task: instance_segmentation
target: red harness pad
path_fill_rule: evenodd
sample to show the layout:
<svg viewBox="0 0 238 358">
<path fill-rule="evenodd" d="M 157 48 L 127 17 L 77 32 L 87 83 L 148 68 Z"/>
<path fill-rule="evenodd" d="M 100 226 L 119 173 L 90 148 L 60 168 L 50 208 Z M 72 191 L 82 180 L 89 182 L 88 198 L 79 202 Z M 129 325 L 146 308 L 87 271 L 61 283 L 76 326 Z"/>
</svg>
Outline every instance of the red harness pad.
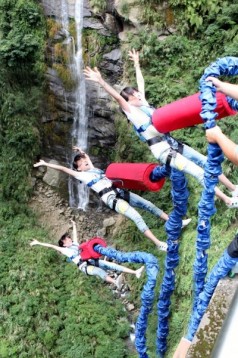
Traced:
<svg viewBox="0 0 238 358">
<path fill-rule="evenodd" d="M 106 247 L 107 245 L 105 241 L 102 238 L 98 237 L 93 237 L 93 238 L 84 243 L 80 244 L 79 246 L 79 250 L 81 250 L 80 255 L 82 260 L 97 259 L 102 255 L 93 250 L 96 245 L 102 245 L 100 246 Z"/>
<path fill-rule="evenodd" d="M 112 163 L 107 167 L 105 175 L 110 179 L 113 180 L 113 185 L 119 188 L 147 191 L 157 191 L 161 190 L 165 182 L 165 178 L 162 179 L 156 182 L 152 182 L 149 177 L 152 171 L 158 164 L 152 163 Z"/>
<path fill-rule="evenodd" d="M 159 132 L 164 133 L 195 125 L 203 122 L 202 118 L 200 117 L 200 113 L 202 109 L 201 102 L 199 98 L 200 93 L 196 93 L 196 94 L 189 96 L 166 105 L 162 107 L 155 110 L 152 117 L 152 122 L 155 127 Z M 238 114 L 229 105 L 224 94 L 218 92 L 216 95 L 217 104 L 216 111 L 218 115 L 216 119 L 220 119 L 224 117 L 233 115 Z"/>
</svg>

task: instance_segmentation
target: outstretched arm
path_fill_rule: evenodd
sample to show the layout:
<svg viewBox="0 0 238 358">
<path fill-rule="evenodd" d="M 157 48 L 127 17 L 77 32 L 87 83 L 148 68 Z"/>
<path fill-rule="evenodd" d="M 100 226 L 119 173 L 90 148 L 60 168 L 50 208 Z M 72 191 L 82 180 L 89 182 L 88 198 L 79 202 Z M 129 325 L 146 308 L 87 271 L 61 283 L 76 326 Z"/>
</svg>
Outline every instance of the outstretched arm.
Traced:
<svg viewBox="0 0 238 358">
<path fill-rule="evenodd" d="M 238 146 L 225 135 L 218 126 L 206 130 L 206 135 L 208 142 L 213 143 L 217 143 L 220 147 L 224 153 L 225 156 L 231 161 L 235 164 L 238 165 Z"/>
<path fill-rule="evenodd" d="M 61 253 L 65 253 L 64 252 L 63 248 L 52 244 L 39 242 L 38 240 L 34 240 L 29 244 L 32 246 L 33 246 L 37 245 L 46 247 L 51 248 Z"/>
<path fill-rule="evenodd" d="M 65 173 L 75 177 L 77 176 L 77 172 L 76 172 L 73 170 L 60 165 L 55 164 L 51 163 L 48 163 L 43 160 L 38 161 L 40 162 L 34 164 L 34 167 L 44 166 L 61 171 Z"/>
<path fill-rule="evenodd" d="M 87 159 L 88 164 L 90 168 L 90 169 L 94 168 L 93 162 L 92 164 L 90 157 L 89 156 L 89 155 L 84 152 L 80 147 L 74 146 L 73 147 L 73 151 L 76 152 L 80 152 L 78 153 L 83 154 L 85 159 Z"/>
<path fill-rule="evenodd" d="M 238 85 L 225 82 L 223 82 L 217 78 L 215 77 L 210 76 L 206 78 L 206 81 L 211 81 L 218 91 L 223 93 L 228 96 L 236 100 L 238 100 Z"/>
<path fill-rule="evenodd" d="M 131 50 L 133 51 L 129 51 L 128 56 L 129 54 L 129 59 L 134 62 L 134 66 L 136 71 L 136 75 L 137 85 L 139 91 L 145 98 L 145 84 L 143 76 L 140 68 L 139 57 L 139 52 L 134 49 Z"/>
<path fill-rule="evenodd" d="M 72 236 L 73 242 L 78 243 L 78 241 L 77 230 L 75 221 L 71 219 L 72 220 L 70 220 L 73 226 Z"/>
<path fill-rule="evenodd" d="M 125 111 L 128 112 L 130 112 L 130 108 L 126 100 L 111 86 L 102 78 L 101 74 L 97 68 L 92 69 L 89 67 L 85 67 L 87 68 L 83 71 L 86 78 L 86 79 L 100 84 L 108 94 L 116 100 L 121 108 Z"/>
</svg>

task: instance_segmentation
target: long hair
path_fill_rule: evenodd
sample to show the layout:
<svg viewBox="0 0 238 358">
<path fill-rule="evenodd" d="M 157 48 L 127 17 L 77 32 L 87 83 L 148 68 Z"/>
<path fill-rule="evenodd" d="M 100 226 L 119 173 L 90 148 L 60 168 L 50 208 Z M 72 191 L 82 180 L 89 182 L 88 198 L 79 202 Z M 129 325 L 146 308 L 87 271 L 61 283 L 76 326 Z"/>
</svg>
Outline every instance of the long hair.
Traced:
<svg viewBox="0 0 238 358">
<path fill-rule="evenodd" d="M 132 87 L 125 87 L 120 93 L 121 96 L 127 101 L 129 100 L 129 96 L 132 95 L 134 95 L 134 92 L 138 92 L 138 90 L 136 88 Z"/>
<path fill-rule="evenodd" d="M 86 157 L 84 153 L 79 153 L 81 154 L 78 154 L 75 156 L 72 164 L 74 169 L 77 170 L 78 168 L 77 160 L 78 161 Z"/>
<path fill-rule="evenodd" d="M 69 237 L 71 236 L 67 233 L 66 233 L 62 235 L 58 242 L 58 244 L 60 247 L 64 247 L 64 240 L 68 237 Z"/>
</svg>

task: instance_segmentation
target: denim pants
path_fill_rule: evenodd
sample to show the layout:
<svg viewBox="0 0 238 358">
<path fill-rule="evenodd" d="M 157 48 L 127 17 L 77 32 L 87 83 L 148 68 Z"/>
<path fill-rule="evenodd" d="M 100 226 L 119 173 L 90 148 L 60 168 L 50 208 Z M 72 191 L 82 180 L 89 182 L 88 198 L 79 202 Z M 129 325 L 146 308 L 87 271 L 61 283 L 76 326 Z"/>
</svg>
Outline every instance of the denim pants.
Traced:
<svg viewBox="0 0 238 358">
<path fill-rule="evenodd" d="M 176 152 L 176 155 L 171 159 L 170 166 L 185 173 L 189 174 L 196 178 L 201 185 L 204 186 L 204 169 L 203 169 L 207 159 L 206 157 L 187 145 L 184 145 L 182 154 Z M 153 153 L 159 161 L 160 160 L 163 164 L 166 164 L 167 158 L 170 152 L 171 152 L 171 148 L 177 150 L 173 146 L 165 148 L 164 141 L 161 142 L 154 145 L 151 149 Z"/>
<path fill-rule="evenodd" d="M 85 262 L 80 268 L 80 270 L 86 274 L 94 276 L 99 276 L 102 280 L 106 281 L 105 280 L 108 275 L 109 274 L 105 271 L 108 270 L 112 270 L 120 272 L 124 272 L 126 268 L 113 262 L 106 261 L 104 260 L 98 260 L 99 266 L 95 266 L 95 260 L 91 259 L 87 262 L 89 262 L 89 264 Z"/>
<path fill-rule="evenodd" d="M 133 221 L 142 233 L 149 229 L 142 217 L 134 208 L 135 207 L 145 210 L 158 217 L 162 215 L 163 211 L 147 200 L 134 193 L 130 192 L 129 195 L 129 203 L 123 199 L 125 192 L 123 189 L 118 189 L 119 195 L 120 193 L 120 198 L 118 199 L 115 207 L 115 211 L 125 216 Z M 108 197 L 107 204 L 112 210 L 113 206 L 113 201 L 116 197 L 116 194 L 113 194 Z"/>
</svg>

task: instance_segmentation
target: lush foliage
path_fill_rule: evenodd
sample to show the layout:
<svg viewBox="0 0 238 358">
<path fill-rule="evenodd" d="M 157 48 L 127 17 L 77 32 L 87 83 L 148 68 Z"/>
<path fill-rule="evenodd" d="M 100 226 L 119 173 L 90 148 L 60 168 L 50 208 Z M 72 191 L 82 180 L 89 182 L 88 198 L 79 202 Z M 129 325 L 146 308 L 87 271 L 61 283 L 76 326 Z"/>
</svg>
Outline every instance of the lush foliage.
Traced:
<svg viewBox="0 0 238 358">
<path fill-rule="evenodd" d="M 0 181 L 2 199 L 15 201 L 19 203 L 26 202 L 31 188 L 31 181 L 29 177 L 32 161 L 38 150 L 39 140 L 39 135 L 37 127 L 39 116 L 40 101 L 42 89 L 41 82 L 43 78 L 44 58 L 44 42 L 45 26 L 44 19 L 41 12 L 41 8 L 33 1 L 14 1 L 2 0 L 0 4 L 0 30 L 2 38 L 0 44 L 0 79 L 1 87 L 0 100 L 1 104 L 0 119 L 1 132 L 0 141 L 1 171 L 2 175 Z"/>
</svg>

